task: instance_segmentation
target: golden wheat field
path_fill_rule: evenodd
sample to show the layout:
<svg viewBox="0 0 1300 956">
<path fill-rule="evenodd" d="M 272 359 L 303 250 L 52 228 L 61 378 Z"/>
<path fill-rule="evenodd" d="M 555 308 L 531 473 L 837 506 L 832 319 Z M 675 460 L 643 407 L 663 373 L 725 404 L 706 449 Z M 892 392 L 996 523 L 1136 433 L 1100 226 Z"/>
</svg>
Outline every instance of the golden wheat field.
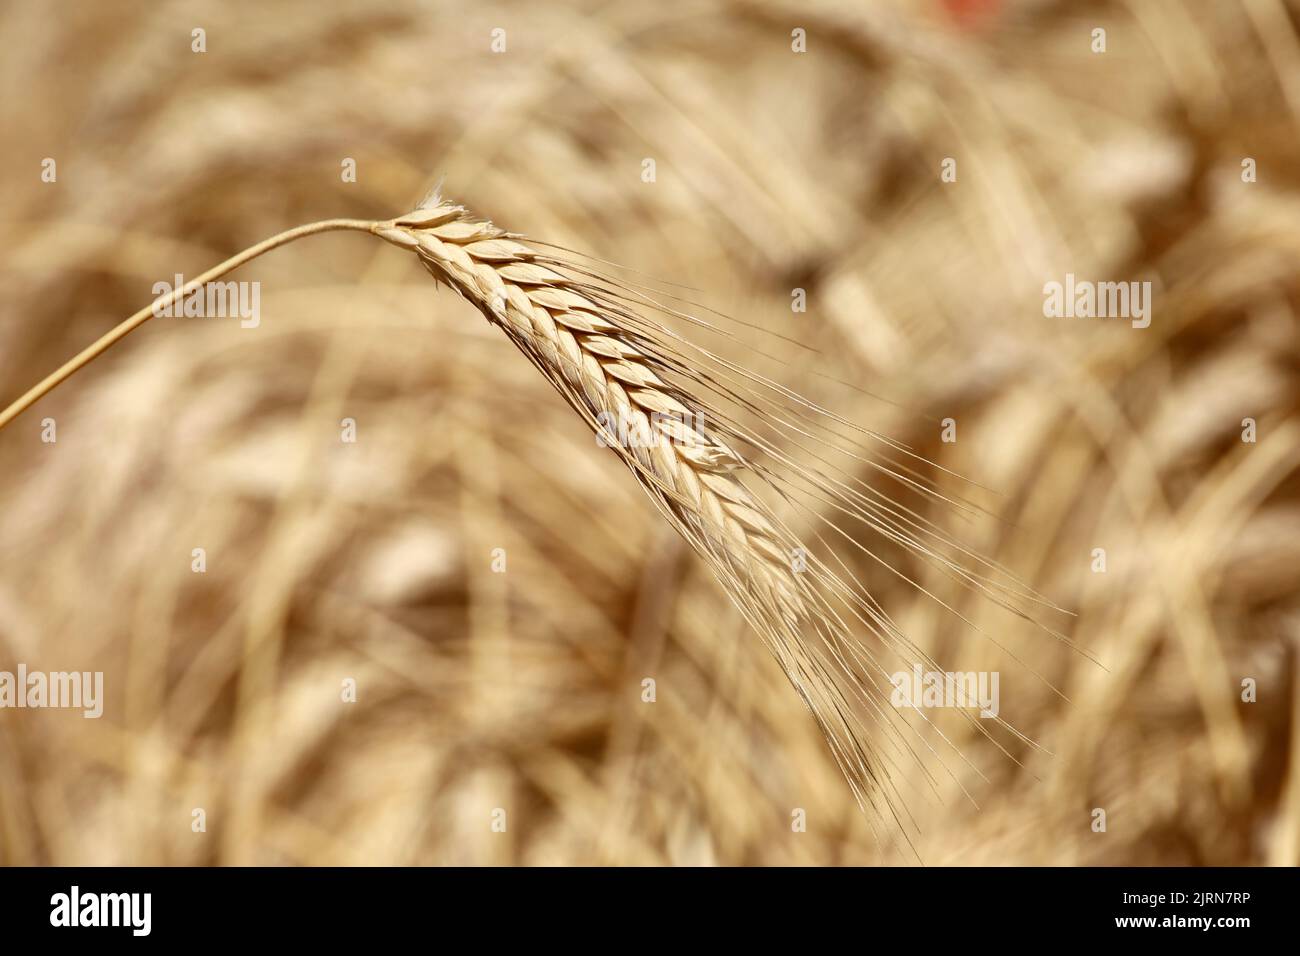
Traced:
<svg viewBox="0 0 1300 956">
<path fill-rule="evenodd" d="M 680 0 L 676 2 L 8 2 L 0 6 L 0 408 L 161 294 L 268 237 L 320 219 L 388 222 L 387 243 L 355 229 L 303 237 L 233 271 L 246 313 L 156 316 L 0 430 L 0 864 L 225 865 L 1297 865 L 1300 847 L 1300 8 L 1280 0 L 1069 2 L 1062 0 Z M 631 461 L 574 415 L 599 364 L 612 405 L 748 383 L 785 406 L 740 401 L 735 423 L 705 421 L 699 459 Z M 992 681 L 992 709 L 887 699 L 910 662 Z M 22 673 L 102 675 L 93 708 L 24 699 Z M 842 629 L 800 588 L 857 586 Z M 666 358 L 655 358 L 624 303 L 657 304 Z M 875 678 L 819 684 L 821 663 L 845 652 Z M 561 261 L 614 281 L 618 299 L 545 272 Z M 464 210 L 404 221 L 434 190 Z M 705 489 L 687 513 L 655 481 Z M 707 517 L 752 536 L 719 546 Z M 770 477 L 770 512 L 740 499 Z M 793 542 L 808 543 L 809 569 L 782 564 Z M 829 464 L 811 438 L 818 430 L 841 443 Z M 520 313 L 550 330 L 513 332 Z"/>
</svg>

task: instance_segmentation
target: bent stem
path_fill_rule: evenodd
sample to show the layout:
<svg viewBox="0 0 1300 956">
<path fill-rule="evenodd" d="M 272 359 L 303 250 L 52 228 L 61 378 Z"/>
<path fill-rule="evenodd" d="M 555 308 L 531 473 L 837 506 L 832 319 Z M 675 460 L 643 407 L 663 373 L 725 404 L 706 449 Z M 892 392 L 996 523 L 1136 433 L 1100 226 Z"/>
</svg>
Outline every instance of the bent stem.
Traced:
<svg viewBox="0 0 1300 956">
<path fill-rule="evenodd" d="M 158 312 L 168 308 L 193 291 L 273 249 L 305 237 L 330 231 L 351 230 L 371 232 L 378 223 L 366 220 L 332 219 L 299 226 L 269 238 L 235 255 L 170 293 L 160 297 L 122 322 L 37 384 L 0 412 L 0 430 L 6 426 L 24 411 L 70 376 L 88 364 Z"/>
</svg>

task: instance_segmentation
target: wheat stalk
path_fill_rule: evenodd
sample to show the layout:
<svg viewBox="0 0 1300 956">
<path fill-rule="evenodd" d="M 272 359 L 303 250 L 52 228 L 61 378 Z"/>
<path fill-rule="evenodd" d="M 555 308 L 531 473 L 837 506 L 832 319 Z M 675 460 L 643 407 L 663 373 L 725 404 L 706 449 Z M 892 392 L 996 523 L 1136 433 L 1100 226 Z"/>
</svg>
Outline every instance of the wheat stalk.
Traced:
<svg viewBox="0 0 1300 956">
<path fill-rule="evenodd" d="M 907 811 L 892 780 L 893 752 L 879 745 L 885 738 L 899 745 L 910 716 L 925 721 L 919 710 L 901 712 L 886 701 L 891 684 L 882 654 L 934 666 L 898 629 L 836 554 L 834 541 L 881 560 L 843 525 L 855 521 L 1023 616 L 1016 602 L 1042 600 L 999 569 L 951 541 L 913 510 L 832 464 L 822 452 L 837 452 L 889 475 L 911 493 L 937 494 L 906 462 L 868 454 L 863 441 L 882 442 L 893 455 L 907 457 L 906 450 L 844 422 L 805 398 L 675 334 L 645 312 L 665 312 L 706 328 L 709 324 L 590 269 L 577 258 L 474 218 L 462 206 L 434 197 L 409 214 L 387 221 L 333 220 L 297 227 L 252 247 L 135 314 L 0 412 L 0 427 L 170 303 L 271 249 L 304 236 L 340 229 L 369 232 L 417 255 L 431 274 L 465 298 L 512 341 L 599 437 L 621 457 L 653 502 L 711 568 L 737 607 L 764 640 L 816 720 L 860 805 L 901 825 Z M 816 530 L 805 543 L 754 489 L 767 491 L 825 526 L 833 543 Z M 806 450 L 813 460 L 796 463 L 784 449 L 792 445 Z M 915 757 L 920 734 L 913 735 L 899 751 Z M 872 735 L 867 721 L 891 732 Z M 874 647 L 859 636 L 864 632 L 876 638 Z M 746 413 L 757 425 L 740 423 Z"/>
</svg>

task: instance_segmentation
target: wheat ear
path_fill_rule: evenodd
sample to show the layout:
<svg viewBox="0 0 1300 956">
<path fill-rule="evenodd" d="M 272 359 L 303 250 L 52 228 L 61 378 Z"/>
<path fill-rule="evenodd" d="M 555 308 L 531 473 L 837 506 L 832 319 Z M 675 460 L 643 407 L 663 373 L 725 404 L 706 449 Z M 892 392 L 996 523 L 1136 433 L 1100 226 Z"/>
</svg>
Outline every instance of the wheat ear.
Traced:
<svg viewBox="0 0 1300 956">
<path fill-rule="evenodd" d="M 806 399 L 679 336 L 644 313 L 658 310 L 711 329 L 707 323 L 589 269 L 580 260 L 471 216 L 462 206 L 434 197 L 409 214 L 388 221 L 332 220 L 300 227 L 259 243 L 130 317 L 0 413 L 0 427 L 172 301 L 271 249 L 307 235 L 341 228 L 369 232 L 415 254 L 433 276 L 459 293 L 510 339 L 603 441 L 620 456 L 659 510 L 708 563 L 732 600 L 768 646 L 821 728 L 860 805 L 903 825 L 906 809 L 892 780 L 893 752 L 882 748 L 882 740 L 898 746 L 907 727 L 914 733 L 899 750 L 915 758 L 918 742 L 930 749 L 909 719 L 929 722 L 915 707 L 909 712 L 889 705 L 890 671 L 882 657 L 887 651 L 905 664 L 935 664 L 902 635 L 834 549 L 844 543 L 887 565 L 843 526 L 855 522 L 1024 617 L 1018 602 L 1047 603 L 995 566 L 952 542 L 916 512 L 835 465 L 820 452 L 832 451 L 887 474 L 909 493 L 937 494 L 903 461 L 908 451 L 852 426 Z M 754 489 L 766 490 L 825 527 L 804 542 Z M 891 455 L 867 454 L 863 441 L 883 441 Z M 793 444 L 812 456 L 798 464 L 783 449 Z M 891 732 L 870 734 L 867 721 Z M 859 637 L 863 631 L 876 637 L 875 647 Z"/>
<path fill-rule="evenodd" d="M 461 206 L 441 201 L 375 229 L 382 238 L 416 253 L 429 271 L 460 294 L 505 333 L 607 445 L 619 454 L 658 508 L 711 567 L 736 604 L 768 644 L 820 724 L 860 801 L 870 802 L 879 791 L 878 771 L 851 716 L 857 710 L 807 639 L 821 629 L 830 649 L 838 652 L 834 622 L 815 587 L 815 578 L 794 571 L 801 544 L 742 482 L 750 469 L 743 455 L 725 439 L 726 422 L 714 405 L 668 378 L 684 372 L 682 359 L 660 328 L 628 308 L 617 289 L 590 279 L 572 266 L 488 222 L 473 220 Z"/>
</svg>

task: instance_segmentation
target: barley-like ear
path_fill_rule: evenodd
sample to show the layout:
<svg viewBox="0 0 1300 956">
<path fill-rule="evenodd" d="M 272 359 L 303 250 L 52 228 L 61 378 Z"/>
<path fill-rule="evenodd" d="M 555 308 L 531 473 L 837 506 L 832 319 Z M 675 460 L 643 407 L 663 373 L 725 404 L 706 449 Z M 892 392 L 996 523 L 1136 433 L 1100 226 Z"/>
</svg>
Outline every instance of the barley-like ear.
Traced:
<svg viewBox="0 0 1300 956">
<path fill-rule="evenodd" d="M 463 207 L 434 196 L 416 211 L 387 221 L 332 220 L 291 229 L 232 258 L 165 297 L 173 301 L 276 246 L 319 232 L 343 229 L 373 233 L 416 255 L 433 276 L 459 293 L 507 336 L 635 476 L 652 501 L 711 568 L 729 596 L 770 649 L 820 726 L 858 801 L 873 819 L 890 820 L 903 832 L 907 812 L 891 773 L 897 754 L 915 759 L 926 739 L 917 732 L 923 713 L 891 705 L 891 673 L 918 664 L 938 668 L 904 636 L 852 572 L 837 549 L 852 548 L 916 586 L 921 586 L 863 541 L 870 536 L 906 552 L 1024 617 L 1023 605 L 1047 603 L 1001 569 L 963 548 L 902 501 L 906 495 L 941 497 L 908 450 L 855 426 L 782 386 L 679 336 L 651 315 L 665 313 L 714 332 L 712 325 L 588 268 L 581 259 L 474 218 Z M 159 300 L 132 316 L 0 412 L 0 427 L 153 315 Z M 772 508 L 775 500 L 806 516 L 814 529 L 807 541 L 797 536 Z M 839 463 L 865 466 L 895 482 L 900 494 L 887 495 Z M 806 454 L 798 464 L 790 455 L 796 448 Z"/>
<path fill-rule="evenodd" d="M 920 737 L 906 738 L 911 726 L 889 699 L 892 686 L 885 654 L 906 666 L 926 660 L 850 573 L 833 570 L 824 538 L 801 541 L 756 491 L 773 493 L 825 522 L 826 528 L 870 553 L 840 526 L 807 506 L 816 501 L 846 523 L 856 522 L 1007 606 L 1040 598 L 946 538 L 911 510 L 825 461 L 822 471 L 796 465 L 781 448 L 792 444 L 841 453 L 883 471 L 913 493 L 936 494 L 903 464 L 870 456 L 846 431 L 853 427 L 799 396 L 675 335 L 646 311 L 666 311 L 692 322 L 700 321 L 591 271 L 578 260 L 472 217 L 459 205 L 436 199 L 429 205 L 375 227 L 376 234 L 415 254 L 435 277 L 454 289 L 503 332 L 610 448 L 619 454 L 656 506 L 710 566 L 742 614 L 762 637 L 819 724 L 860 805 L 899 824 L 906 813 L 890 775 L 890 760 L 877 741 L 887 737 L 913 756 Z M 887 731 L 870 737 L 866 720 Z M 745 411 L 756 424 L 747 428 L 739 422 Z"/>
</svg>

